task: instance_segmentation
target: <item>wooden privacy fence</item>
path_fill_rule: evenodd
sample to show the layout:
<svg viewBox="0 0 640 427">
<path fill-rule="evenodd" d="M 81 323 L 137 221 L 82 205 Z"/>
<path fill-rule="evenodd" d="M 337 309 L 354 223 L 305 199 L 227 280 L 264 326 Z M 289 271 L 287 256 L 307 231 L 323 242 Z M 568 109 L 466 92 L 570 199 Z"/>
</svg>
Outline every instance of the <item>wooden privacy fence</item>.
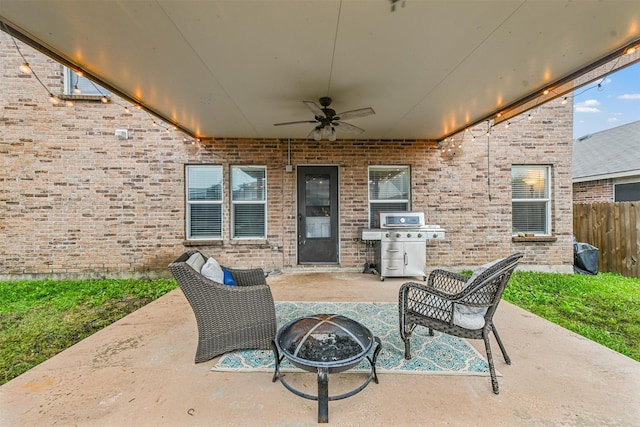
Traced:
<svg viewBox="0 0 640 427">
<path fill-rule="evenodd" d="M 578 242 L 584 242 L 599 248 L 599 272 L 612 272 L 631 277 L 640 277 L 640 261 L 639 257 L 640 239 L 640 202 L 617 202 L 613 203 L 576 203 L 573 207 L 573 232 Z"/>
</svg>

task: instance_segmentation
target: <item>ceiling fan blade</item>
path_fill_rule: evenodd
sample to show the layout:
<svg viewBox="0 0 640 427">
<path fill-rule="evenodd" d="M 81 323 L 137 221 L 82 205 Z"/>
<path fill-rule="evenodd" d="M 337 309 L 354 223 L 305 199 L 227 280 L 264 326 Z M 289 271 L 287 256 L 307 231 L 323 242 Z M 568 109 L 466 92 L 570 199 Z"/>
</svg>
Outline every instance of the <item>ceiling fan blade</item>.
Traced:
<svg viewBox="0 0 640 427">
<path fill-rule="evenodd" d="M 345 122 L 340 121 L 336 121 L 331 124 L 337 129 L 356 134 L 360 134 L 360 133 L 364 132 L 364 129 L 358 127 Z"/>
<path fill-rule="evenodd" d="M 307 139 L 313 139 L 314 135 L 314 133 L 316 130 L 316 128 L 314 127 L 307 136 Z"/>
<path fill-rule="evenodd" d="M 346 120 L 354 118 L 362 117 L 375 114 L 375 111 L 370 107 L 359 109 L 347 111 L 337 114 L 336 113 L 336 117 L 340 120 Z"/>
<path fill-rule="evenodd" d="M 296 124 L 307 123 L 317 123 L 317 121 L 315 120 L 305 120 L 301 121 L 294 121 L 290 122 L 278 123 L 274 124 L 274 126 L 279 126 Z"/>
<path fill-rule="evenodd" d="M 303 102 L 314 114 L 316 116 L 324 117 L 325 115 L 321 108 L 314 102 L 312 101 L 303 101 Z"/>
</svg>

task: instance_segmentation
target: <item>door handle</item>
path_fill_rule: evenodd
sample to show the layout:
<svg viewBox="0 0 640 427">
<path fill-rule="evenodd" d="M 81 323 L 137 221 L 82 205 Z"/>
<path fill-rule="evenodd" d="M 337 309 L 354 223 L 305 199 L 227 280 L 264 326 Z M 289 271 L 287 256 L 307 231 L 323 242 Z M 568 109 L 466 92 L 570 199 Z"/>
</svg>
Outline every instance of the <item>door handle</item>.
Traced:
<svg viewBox="0 0 640 427">
<path fill-rule="evenodd" d="M 408 265 L 408 257 L 406 251 L 404 254 L 404 264 L 405 266 Z"/>
</svg>

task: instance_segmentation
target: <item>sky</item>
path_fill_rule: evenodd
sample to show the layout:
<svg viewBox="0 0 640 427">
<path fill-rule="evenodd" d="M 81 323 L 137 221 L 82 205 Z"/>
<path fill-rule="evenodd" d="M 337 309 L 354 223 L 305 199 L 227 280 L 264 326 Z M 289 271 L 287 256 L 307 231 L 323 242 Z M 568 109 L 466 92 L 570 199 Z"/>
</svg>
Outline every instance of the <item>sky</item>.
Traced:
<svg viewBox="0 0 640 427">
<path fill-rule="evenodd" d="M 640 61 L 606 76 L 605 78 L 596 81 L 579 89 L 574 92 L 574 118 L 573 139 L 577 138 L 640 120 Z M 600 88 L 597 83 L 601 83 Z"/>
</svg>

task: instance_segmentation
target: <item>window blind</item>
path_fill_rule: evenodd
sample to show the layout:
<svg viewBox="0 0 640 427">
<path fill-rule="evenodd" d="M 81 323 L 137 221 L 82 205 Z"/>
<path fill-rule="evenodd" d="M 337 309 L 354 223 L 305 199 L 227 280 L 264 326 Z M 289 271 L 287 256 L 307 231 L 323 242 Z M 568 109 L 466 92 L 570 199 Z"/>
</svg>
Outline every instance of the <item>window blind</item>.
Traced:
<svg viewBox="0 0 640 427">
<path fill-rule="evenodd" d="M 266 166 L 261 166 L 251 165 L 249 166 L 232 166 L 231 171 L 233 228 L 232 233 L 232 238 L 266 238 Z"/>
<path fill-rule="evenodd" d="M 186 181 L 187 185 L 186 193 L 187 197 L 187 239 L 218 239 L 222 237 L 222 210 L 223 178 L 221 166 L 211 166 L 196 165 L 188 166 L 186 170 L 187 177 Z"/>
<path fill-rule="evenodd" d="M 550 167 L 545 165 L 520 165 L 512 167 L 512 233 L 516 234 L 521 232 L 546 235 L 550 234 L 550 187 L 549 183 Z"/>
</svg>

